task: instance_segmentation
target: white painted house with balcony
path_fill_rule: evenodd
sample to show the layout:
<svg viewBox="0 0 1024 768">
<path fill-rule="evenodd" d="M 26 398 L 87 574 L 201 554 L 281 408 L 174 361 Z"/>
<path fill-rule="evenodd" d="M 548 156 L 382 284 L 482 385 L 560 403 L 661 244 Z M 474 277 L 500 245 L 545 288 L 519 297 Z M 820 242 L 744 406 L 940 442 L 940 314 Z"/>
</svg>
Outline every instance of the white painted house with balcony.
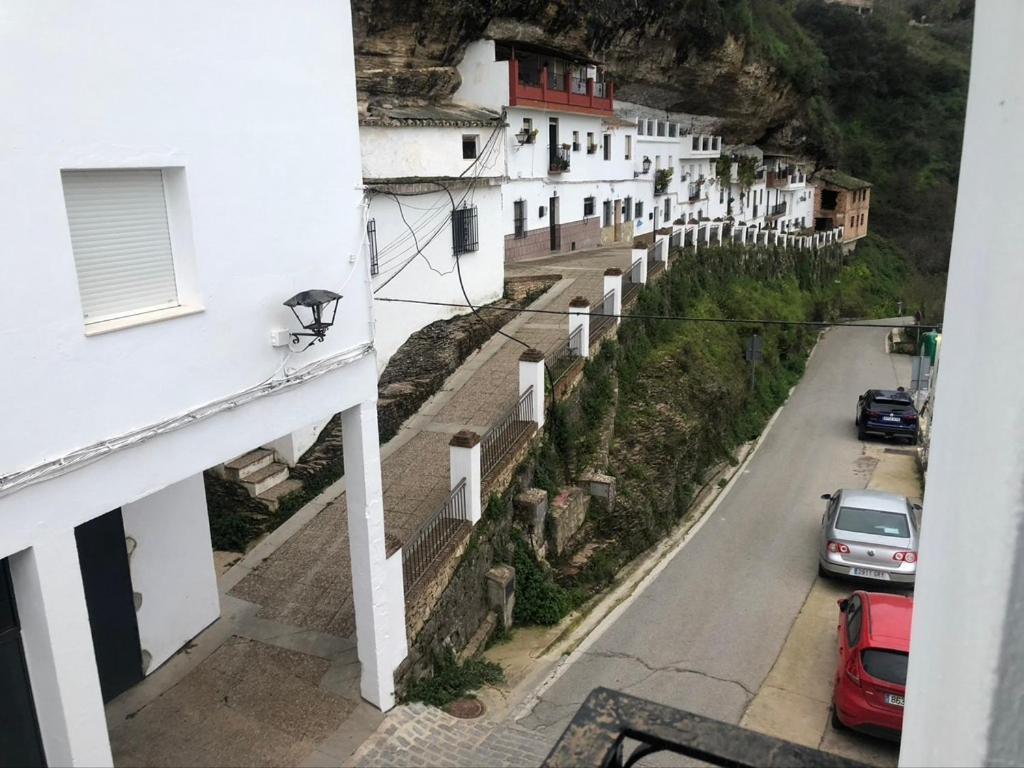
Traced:
<svg viewBox="0 0 1024 768">
<path fill-rule="evenodd" d="M 630 243 L 633 236 L 651 230 L 650 211 L 636 198 L 642 185 L 634 172 L 637 150 L 635 125 L 617 118 L 614 112 L 614 85 L 596 62 L 538 46 L 506 40 L 483 39 L 470 44 L 458 68 L 462 83 L 453 98 L 459 104 L 501 112 L 507 127 L 503 136 L 507 178 L 502 187 L 505 260 L 512 262 L 615 243 Z"/>
<path fill-rule="evenodd" d="M 806 164 L 789 155 L 765 152 L 763 164 L 767 194 L 767 200 L 764 214 L 766 218 L 765 226 L 783 233 L 793 233 L 814 227 L 814 216 L 815 194 L 814 189 L 808 178 L 809 171 Z"/>
<path fill-rule="evenodd" d="M 0 714 L 3 764 L 109 765 L 112 760 L 103 705 L 153 671 L 220 615 L 202 471 L 339 412 L 343 413 L 348 516 L 363 697 L 385 709 L 393 704 L 393 671 L 406 654 L 401 553 L 386 559 L 382 516 L 371 298 L 359 161 L 351 24 L 347 4 L 240 7 L 187 0 L 135 9 L 130 3 L 90 5 L 13 0 L 4 9 L 0 57 L 5 71 L 32 74 L 3 80 L 0 226 L 9 272 L 0 289 L 5 311 L 4 441 L 0 441 Z M 283 302 L 309 289 L 335 292 L 305 297 L 327 302 L 321 324 L 313 324 L 312 307 L 296 306 L 301 322 Z"/>
<path fill-rule="evenodd" d="M 506 224 L 502 204 L 502 184 L 506 171 L 506 135 L 500 112 L 454 105 L 375 108 L 360 119 L 360 144 L 367 205 L 366 224 L 375 316 L 377 360 L 380 370 L 411 334 L 437 320 L 469 311 L 459 307 L 404 303 L 387 299 L 429 300 L 448 304 L 481 306 L 501 298 L 504 286 L 504 231 Z"/>
</svg>

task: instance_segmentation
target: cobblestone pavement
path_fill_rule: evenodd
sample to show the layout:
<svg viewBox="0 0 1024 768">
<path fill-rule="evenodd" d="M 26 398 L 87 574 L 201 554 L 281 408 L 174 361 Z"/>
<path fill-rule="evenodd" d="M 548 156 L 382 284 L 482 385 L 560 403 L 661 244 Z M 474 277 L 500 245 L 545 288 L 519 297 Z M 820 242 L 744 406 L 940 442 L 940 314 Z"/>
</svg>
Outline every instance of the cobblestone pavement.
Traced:
<svg viewBox="0 0 1024 768">
<path fill-rule="evenodd" d="M 368 768 L 411 768 L 423 766 L 459 766 L 467 768 L 538 768 L 553 745 L 546 737 L 507 722 L 486 719 L 462 720 L 451 716 L 438 709 L 420 704 L 397 707 L 388 714 L 380 728 L 353 756 L 353 765 Z"/>
</svg>

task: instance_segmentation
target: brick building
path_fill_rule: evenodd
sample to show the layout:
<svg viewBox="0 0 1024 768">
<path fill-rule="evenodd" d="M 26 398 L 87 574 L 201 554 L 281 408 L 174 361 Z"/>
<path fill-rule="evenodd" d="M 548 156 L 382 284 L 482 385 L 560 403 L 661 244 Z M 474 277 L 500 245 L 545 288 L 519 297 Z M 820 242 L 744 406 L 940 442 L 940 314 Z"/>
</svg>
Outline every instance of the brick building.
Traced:
<svg viewBox="0 0 1024 768">
<path fill-rule="evenodd" d="M 814 178 L 815 192 L 815 230 L 826 231 L 838 227 L 843 227 L 843 243 L 851 243 L 865 236 L 868 230 L 870 199 L 870 183 L 835 170 L 825 170 L 817 173 Z"/>
</svg>

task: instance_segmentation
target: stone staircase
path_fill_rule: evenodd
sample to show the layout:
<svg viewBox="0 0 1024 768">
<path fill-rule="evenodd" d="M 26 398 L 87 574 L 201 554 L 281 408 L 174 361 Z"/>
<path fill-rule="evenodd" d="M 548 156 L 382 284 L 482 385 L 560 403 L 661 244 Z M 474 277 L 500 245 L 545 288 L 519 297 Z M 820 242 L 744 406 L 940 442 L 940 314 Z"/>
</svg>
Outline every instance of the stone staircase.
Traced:
<svg viewBox="0 0 1024 768">
<path fill-rule="evenodd" d="M 301 482 L 290 477 L 290 471 L 287 465 L 278 461 L 275 451 L 265 448 L 258 448 L 224 464 L 222 474 L 225 479 L 240 483 L 250 495 L 263 503 L 272 511 L 276 511 L 280 498 L 301 487 Z"/>
</svg>

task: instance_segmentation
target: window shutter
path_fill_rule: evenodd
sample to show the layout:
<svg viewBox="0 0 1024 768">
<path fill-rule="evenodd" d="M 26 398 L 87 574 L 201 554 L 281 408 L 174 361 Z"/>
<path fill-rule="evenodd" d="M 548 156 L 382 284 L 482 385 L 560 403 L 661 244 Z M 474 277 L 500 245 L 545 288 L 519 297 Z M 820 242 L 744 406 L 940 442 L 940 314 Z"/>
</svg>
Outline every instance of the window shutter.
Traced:
<svg viewBox="0 0 1024 768">
<path fill-rule="evenodd" d="M 87 323 L 179 305 L 169 232 L 162 170 L 124 170 L 62 171 L 64 194 L 84 316 Z"/>
</svg>

